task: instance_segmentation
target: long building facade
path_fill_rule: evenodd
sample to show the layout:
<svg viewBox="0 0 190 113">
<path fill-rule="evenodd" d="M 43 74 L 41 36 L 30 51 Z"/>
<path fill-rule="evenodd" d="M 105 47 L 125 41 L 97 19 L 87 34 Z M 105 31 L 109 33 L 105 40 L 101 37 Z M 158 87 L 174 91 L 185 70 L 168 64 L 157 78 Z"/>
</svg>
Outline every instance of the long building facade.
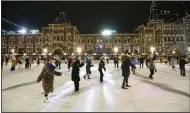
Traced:
<svg viewBox="0 0 190 113">
<path fill-rule="evenodd" d="M 59 23 L 49 24 L 48 27 L 43 27 L 41 33 L 35 34 L 2 34 L 1 39 L 2 44 L 1 46 L 2 54 L 10 54 L 13 49 L 15 53 L 20 55 L 24 54 L 31 55 L 33 54 L 40 55 L 45 52 L 42 50 L 46 49 L 47 50 L 46 54 L 53 55 L 58 54 L 69 55 L 74 54 L 78 54 L 77 49 L 79 46 L 82 50 L 80 54 L 114 54 L 114 47 L 118 48 L 117 54 L 121 54 L 123 53 L 130 52 L 136 54 L 148 54 L 151 52 L 150 48 L 154 47 L 156 52 L 161 55 L 167 55 L 172 54 L 172 50 L 176 52 L 175 54 L 179 55 L 186 54 L 190 52 L 190 17 L 189 15 L 184 18 L 180 21 L 175 23 L 167 22 L 163 19 L 158 18 L 155 13 L 157 10 L 154 1 L 152 5 L 151 5 L 149 21 L 146 25 L 141 25 L 131 33 L 115 34 L 107 36 L 100 34 L 80 34 L 80 33 L 76 26 L 73 26 L 69 23 Z"/>
</svg>

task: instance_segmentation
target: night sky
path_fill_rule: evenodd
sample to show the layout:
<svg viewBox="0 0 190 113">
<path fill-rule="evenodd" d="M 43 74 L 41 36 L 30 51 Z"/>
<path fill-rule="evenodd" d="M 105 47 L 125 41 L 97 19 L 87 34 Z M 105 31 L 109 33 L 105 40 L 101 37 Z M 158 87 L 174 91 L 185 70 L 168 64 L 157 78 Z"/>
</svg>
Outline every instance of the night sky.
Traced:
<svg viewBox="0 0 190 113">
<path fill-rule="evenodd" d="M 100 33 L 101 30 L 107 28 L 116 30 L 119 33 L 124 33 L 133 32 L 134 28 L 139 25 L 147 23 L 149 15 L 149 9 L 152 1 L 143 2 L 145 1 L 132 1 L 134 2 L 126 1 L 118 2 L 114 1 L 110 2 L 97 2 L 99 1 L 94 2 L 90 1 L 81 2 L 57 1 L 58 2 L 49 1 L 39 2 L 35 1 L 31 2 L 27 1 L 14 2 L 2 1 L 2 17 L 11 21 L 17 24 L 25 27 L 31 29 L 35 28 L 41 30 L 42 27 L 46 27 L 53 22 L 60 12 L 65 12 L 72 25 L 75 25 L 81 33 Z M 183 15 L 184 10 L 181 0 L 180 2 L 174 1 L 176 2 L 156 2 L 159 9 L 168 9 L 174 13 L 178 13 Z M 9 24 L 1 20 L 2 24 L 2 29 L 15 31 L 19 29 L 19 28 Z M 186 2 L 189 6 L 190 2 Z"/>
</svg>

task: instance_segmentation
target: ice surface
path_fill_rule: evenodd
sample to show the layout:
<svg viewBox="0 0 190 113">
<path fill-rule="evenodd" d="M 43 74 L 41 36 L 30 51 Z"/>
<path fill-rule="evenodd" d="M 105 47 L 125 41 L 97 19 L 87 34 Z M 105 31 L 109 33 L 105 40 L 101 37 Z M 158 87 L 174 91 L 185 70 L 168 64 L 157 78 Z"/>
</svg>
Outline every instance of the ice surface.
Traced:
<svg viewBox="0 0 190 113">
<path fill-rule="evenodd" d="M 99 64 L 95 63 L 95 66 L 91 68 L 92 72 L 90 80 L 84 80 L 83 77 L 86 74 L 85 67 L 81 68 L 80 74 L 81 78 L 80 84 L 80 88 L 79 92 L 74 92 L 74 85 L 71 79 L 71 74 L 67 69 L 67 65 L 62 64 L 62 69 L 57 71 L 63 72 L 63 76 L 55 76 L 54 87 L 54 92 L 49 95 L 49 103 L 43 103 L 44 97 L 42 94 L 42 88 L 41 83 L 36 83 L 37 76 L 40 74 L 43 64 L 38 67 L 34 63 L 31 69 L 27 69 L 17 70 L 13 72 L 9 71 L 11 64 L 8 64 L 8 66 L 4 66 L 2 73 L 2 111 L 4 112 L 8 111 L 13 112 L 17 112 L 22 111 L 26 112 L 33 111 L 33 112 L 37 111 L 48 112 L 52 111 L 57 112 L 62 112 L 66 111 L 75 112 L 89 111 L 90 112 L 109 111 L 134 112 L 132 111 L 141 112 L 157 112 L 167 111 L 171 112 L 190 111 L 190 83 L 190 64 L 186 65 L 186 77 L 181 77 L 178 65 L 174 71 L 172 67 L 164 64 L 156 63 L 157 71 L 154 76 L 154 80 L 148 79 L 149 71 L 147 68 L 139 69 L 139 65 L 137 65 L 136 75 L 131 74 L 129 79 L 129 83 L 132 87 L 127 90 L 121 89 L 121 86 L 123 78 L 121 75 L 121 70 L 114 67 L 113 63 L 107 64 L 106 65 L 107 70 L 104 74 L 104 82 L 102 83 L 99 82 L 99 73 L 97 70 Z"/>
</svg>

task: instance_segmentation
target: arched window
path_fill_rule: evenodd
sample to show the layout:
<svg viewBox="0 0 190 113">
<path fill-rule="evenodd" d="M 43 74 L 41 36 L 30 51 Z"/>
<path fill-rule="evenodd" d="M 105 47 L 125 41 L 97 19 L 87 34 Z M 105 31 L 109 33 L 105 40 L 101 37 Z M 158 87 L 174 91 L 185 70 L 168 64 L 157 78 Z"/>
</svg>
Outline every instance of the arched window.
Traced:
<svg viewBox="0 0 190 113">
<path fill-rule="evenodd" d="M 181 41 L 185 41 L 183 39 L 183 35 L 181 38 Z"/>
<path fill-rule="evenodd" d="M 171 41 L 171 37 L 168 37 L 168 41 Z"/>
</svg>

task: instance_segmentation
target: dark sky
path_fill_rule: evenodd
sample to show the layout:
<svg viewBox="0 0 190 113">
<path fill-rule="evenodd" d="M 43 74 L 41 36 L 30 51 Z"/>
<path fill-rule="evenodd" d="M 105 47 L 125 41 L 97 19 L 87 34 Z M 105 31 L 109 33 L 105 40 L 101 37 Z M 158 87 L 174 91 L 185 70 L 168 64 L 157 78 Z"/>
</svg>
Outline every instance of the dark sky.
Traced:
<svg viewBox="0 0 190 113">
<path fill-rule="evenodd" d="M 118 2 L 114 1 L 110 2 L 96 1 L 97 2 L 89 1 L 82 2 L 56 1 L 58 2 L 49 1 L 39 2 L 35 1 L 31 2 L 27 1 L 14 2 L 2 1 L 2 17 L 7 19 L 19 25 L 25 26 L 30 29 L 36 28 L 40 30 L 43 27 L 45 27 L 52 23 L 55 18 L 59 15 L 59 12 L 65 12 L 71 22 L 71 24 L 76 26 L 81 33 L 100 33 L 101 30 L 106 28 L 115 29 L 118 33 L 131 32 L 134 30 L 134 27 L 139 25 L 144 24 L 148 21 L 149 11 L 150 6 L 152 1 L 131 1 L 133 2 L 127 1 Z M 182 2 L 174 2 L 156 2 L 160 10 L 161 9 L 169 9 L 173 12 L 179 13 L 184 11 L 183 8 Z M 2 20 L 2 29 L 15 31 L 19 29 L 19 28 L 12 26 L 14 25 L 7 24 Z"/>
</svg>

